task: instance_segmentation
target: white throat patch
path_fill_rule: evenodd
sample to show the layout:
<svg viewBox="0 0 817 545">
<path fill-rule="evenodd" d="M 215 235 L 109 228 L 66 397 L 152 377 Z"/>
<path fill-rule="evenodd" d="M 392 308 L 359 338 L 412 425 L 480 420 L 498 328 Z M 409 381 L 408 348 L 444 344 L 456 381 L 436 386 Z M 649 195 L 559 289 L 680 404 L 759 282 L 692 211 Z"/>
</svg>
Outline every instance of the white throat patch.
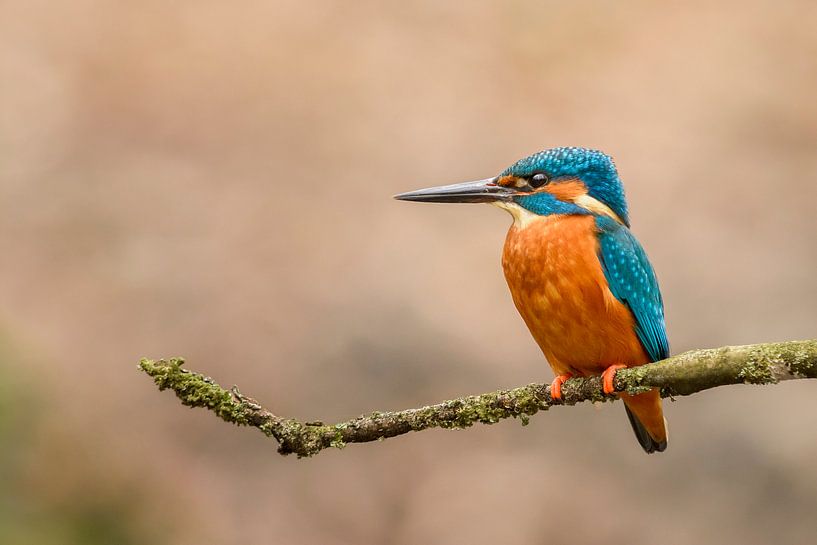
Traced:
<svg viewBox="0 0 817 545">
<path fill-rule="evenodd" d="M 495 201 L 490 204 L 507 211 L 512 215 L 514 221 L 514 225 L 519 228 L 525 228 L 533 222 L 545 217 L 536 214 L 513 202 L 503 201 Z M 616 213 L 606 205 L 600 201 L 586 194 L 583 194 L 572 201 L 577 205 L 595 214 L 606 216 L 623 225 L 625 224 Z"/>
<path fill-rule="evenodd" d="M 544 217 L 533 213 L 521 206 L 515 203 L 506 201 L 496 201 L 491 203 L 491 204 L 508 212 L 512 215 L 514 222 L 514 226 L 521 229 L 525 228 L 533 222 Z"/>
</svg>

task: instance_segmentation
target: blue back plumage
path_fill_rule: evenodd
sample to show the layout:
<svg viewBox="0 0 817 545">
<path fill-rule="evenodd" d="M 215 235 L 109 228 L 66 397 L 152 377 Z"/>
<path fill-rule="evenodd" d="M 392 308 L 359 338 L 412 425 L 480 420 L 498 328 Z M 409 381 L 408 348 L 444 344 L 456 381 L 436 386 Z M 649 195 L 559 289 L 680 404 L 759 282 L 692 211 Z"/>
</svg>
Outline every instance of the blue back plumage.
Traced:
<svg viewBox="0 0 817 545">
<path fill-rule="evenodd" d="M 653 362 L 669 357 L 669 347 L 667 338 L 662 297 L 654 271 L 641 245 L 626 227 L 607 217 L 599 216 L 596 221 L 600 246 L 599 255 L 605 277 L 614 296 L 631 310 L 636 320 L 636 334 Z"/>
<path fill-rule="evenodd" d="M 544 172 L 553 180 L 569 178 L 577 178 L 586 185 L 590 196 L 604 203 L 611 209 L 629 226 L 628 212 L 623 187 L 612 158 L 601 151 L 575 147 L 558 147 L 536 153 L 518 161 L 502 172 L 500 176 L 512 175 L 526 178 L 538 172 Z M 515 199 L 519 204 L 536 213 L 581 213 L 577 206 L 569 211 L 562 205 L 546 194 L 539 194 Z M 560 210 L 550 210 L 555 206 L 563 206 Z"/>
</svg>

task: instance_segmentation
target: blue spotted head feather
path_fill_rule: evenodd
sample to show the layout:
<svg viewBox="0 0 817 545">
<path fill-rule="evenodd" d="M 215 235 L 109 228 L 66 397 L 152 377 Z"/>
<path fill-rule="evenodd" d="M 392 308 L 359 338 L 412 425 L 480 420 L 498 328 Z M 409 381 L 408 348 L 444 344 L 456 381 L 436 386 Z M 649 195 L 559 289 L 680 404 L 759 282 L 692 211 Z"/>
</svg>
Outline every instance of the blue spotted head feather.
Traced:
<svg viewBox="0 0 817 545">
<path fill-rule="evenodd" d="M 538 152 L 518 161 L 503 171 L 500 176 L 512 176 L 527 178 L 542 172 L 554 181 L 570 179 L 578 179 L 587 187 L 588 195 L 606 205 L 629 227 L 629 219 L 623 186 L 612 158 L 601 151 L 575 147 L 559 147 Z M 563 212 L 553 206 L 563 206 L 544 193 L 533 194 L 513 199 L 520 205 L 536 213 L 548 212 Z"/>
</svg>

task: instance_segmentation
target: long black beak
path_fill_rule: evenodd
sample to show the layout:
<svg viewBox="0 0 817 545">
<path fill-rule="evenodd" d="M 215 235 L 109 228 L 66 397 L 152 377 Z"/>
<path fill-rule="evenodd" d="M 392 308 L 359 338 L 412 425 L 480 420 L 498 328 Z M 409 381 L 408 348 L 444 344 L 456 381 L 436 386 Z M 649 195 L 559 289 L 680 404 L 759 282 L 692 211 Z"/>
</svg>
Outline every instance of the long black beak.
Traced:
<svg viewBox="0 0 817 545">
<path fill-rule="evenodd" d="M 495 183 L 495 178 L 436 187 L 428 188 L 400 194 L 394 196 L 395 199 L 407 201 L 446 203 L 485 203 L 506 200 L 515 193 L 514 189 L 501 186 Z"/>
</svg>

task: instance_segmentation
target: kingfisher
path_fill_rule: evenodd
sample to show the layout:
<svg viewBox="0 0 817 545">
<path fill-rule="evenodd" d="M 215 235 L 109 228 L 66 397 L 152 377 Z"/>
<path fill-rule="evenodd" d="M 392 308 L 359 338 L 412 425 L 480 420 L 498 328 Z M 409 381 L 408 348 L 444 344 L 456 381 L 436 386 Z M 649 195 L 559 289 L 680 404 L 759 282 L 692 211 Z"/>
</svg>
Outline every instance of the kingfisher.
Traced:
<svg viewBox="0 0 817 545">
<path fill-rule="evenodd" d="M 514 220 L 507 234 L 502 255 L 503 271 L 515 305 L 556 376 L 551 385 L 551 398 L 561 400 L 563 382 L 573 377 L 601 376 L 604 394 L 614 394 L 615 371 L 668 358 L 669 352 L 662 296 L 652 265 L 640 243 L 631 232 L 627 205 L 622 182 L 612 158 L 601 151 L 577 147 L 560 147 L 537 152 L 518 161 L 493 178 L 429 188 L 395 195 L 398 200 L 440 203 L 489 203 L 510 213 Z M 668 435 L 658 389 L 635 395 L 619 393 L 639 445 L 648 453 L 665 451 Z"/>
</svg>

